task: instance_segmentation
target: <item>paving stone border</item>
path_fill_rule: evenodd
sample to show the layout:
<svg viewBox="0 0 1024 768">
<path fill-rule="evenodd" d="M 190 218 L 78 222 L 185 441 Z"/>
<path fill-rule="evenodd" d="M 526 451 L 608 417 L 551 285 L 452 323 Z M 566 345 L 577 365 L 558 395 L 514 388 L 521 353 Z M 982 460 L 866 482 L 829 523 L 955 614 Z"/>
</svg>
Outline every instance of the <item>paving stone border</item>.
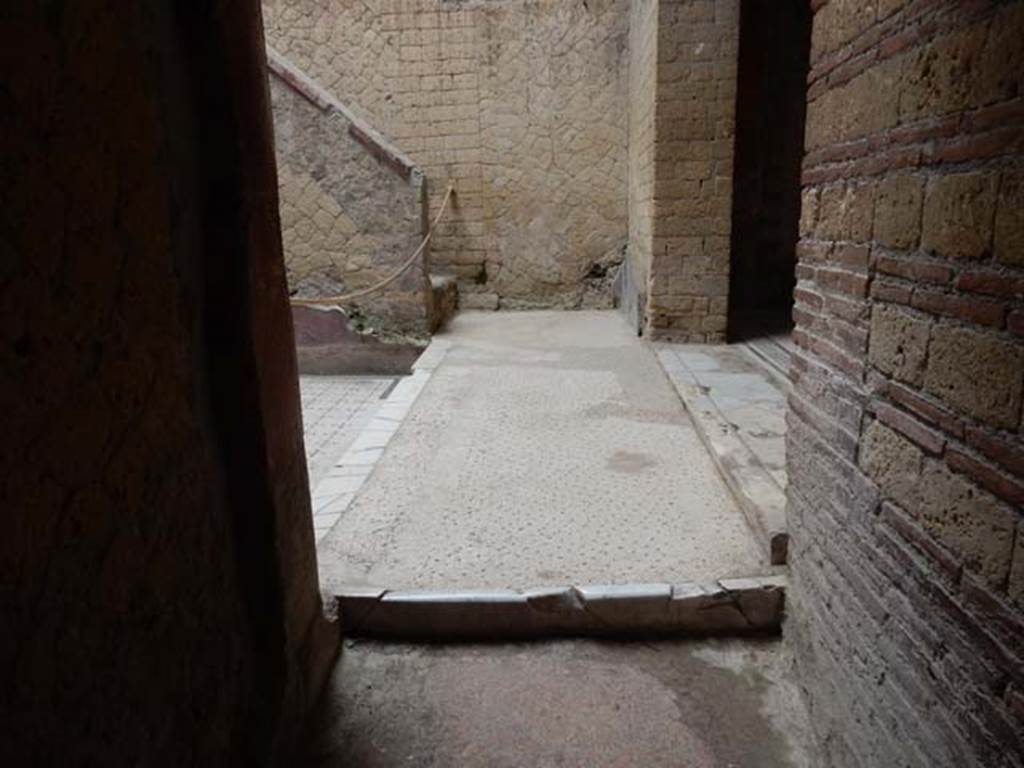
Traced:
<svg viewBox="0 0 1024 768">
<path fill-rule="evenodd" d="M 781 628 L 785 604 L 786 576 L 722 579 L 712 585 L 659 583 L 655 584 L 565 586 L 518 590 L 403 591 L 359 586 L 341 589 L 335 597 L 342 634 L 348 637 L 373 637 L 447 641 L 531 639 L 553 636 L 655 635 L 692 636 L 752 634 L 777 634 Z"/>
<path fill-rule="evenodd" d="M 786 564 L 788 554 L 788 538 L 785 487 L 767 469 L 752 449 L 744 441 L 736 424 L 732 423 L 717 400 L 720 394 L 715 387 L 706 384 L 698 367 L 688 361 L 688 354 L 695 354 L 705 358 L 714 358 L 715 346 L 703 346 L 696 350 L 683 345 L 659 343 L 654 345 L 656 356 L 694 422 L 699 435 L 758 540 L 766 549 L 772 565 Z M 784 404 L 785 396 L 780 390 L 779 397 Z M 730 373 L 716 370 L 718 376 Z M 784 441 L 784 436 L 780 435 L 777 440 Z"/>
<path fill-rule="evenodd" d="M 434 339 L 413 365 L 411 375 L 401 379 L 384 401 L 374 416 L 352 444 L 313 491 L 312 500 L 315 537 L 318 543 L 340 519 L 373 471 L 391 439 L 397 432 L 403 421 L 450 347 L 450 342 Z"/>
</svg>

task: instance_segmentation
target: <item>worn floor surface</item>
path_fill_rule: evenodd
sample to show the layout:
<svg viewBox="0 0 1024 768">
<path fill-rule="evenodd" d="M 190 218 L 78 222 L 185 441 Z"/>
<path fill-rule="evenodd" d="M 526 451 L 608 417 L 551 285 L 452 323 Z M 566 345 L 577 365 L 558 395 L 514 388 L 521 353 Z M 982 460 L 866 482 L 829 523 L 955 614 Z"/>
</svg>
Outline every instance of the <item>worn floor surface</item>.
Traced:
<svg viewBox="0 0 1024 768">
<path fill-rule="evenodd" d="M 808 724 L 798 691 L 790 679 L 791 660 L 782 642 L 751 640 L 629 643 L 566 640 L 531 644 L 442 646 L 367 643 L 345 645 L 306 759 L 308 766 L 359 768 L 577 768 L 810 768 L 816 764 L 806 752 Z"/>
<path fill-rule="evenodd" d="M 655 348 L 671 381 L 682 387 L 689 385 L 699 388 L 705 396 L 705 401 L 716 413 L 716 421 L 733 431 L 738 439 L 761 464 L 781 490 L 787 486 L 785 463 L 786 393 L 741 346 L 711 345 L 681 345 L 659 344 Z"/>
<path fill-rule="evenodd" d="M 700 581 L 768 572 L 766 562 L 650 348 L 635 338 L 617 313 L 607 312 L 462 313 L 439 339 L 449 348 L 353 502 L 318 547 L 322 582 L 328 590 L 353 584 L 393 588 L 525 588 L 546 585 Z"/>
</svg>

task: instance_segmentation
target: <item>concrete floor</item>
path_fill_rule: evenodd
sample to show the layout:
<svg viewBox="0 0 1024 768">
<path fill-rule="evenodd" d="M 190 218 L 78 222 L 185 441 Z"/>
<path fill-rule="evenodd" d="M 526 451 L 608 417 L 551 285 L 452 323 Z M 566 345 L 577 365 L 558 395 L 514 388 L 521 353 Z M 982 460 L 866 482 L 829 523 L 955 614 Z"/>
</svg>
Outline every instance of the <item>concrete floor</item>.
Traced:
<svg viewBox="0 0 1024 768">
<path fill-rule="evenodd" d="M 769 568 L 654 355 L 614 312 L 461 313 L 439 338 L 450 347 L 358 495 L 320 544 L 321 580 L 326 589 L 365 584 L 389 588 L 525 588 L 546 585 L 700 581 L 767 573 Z"/>
<path fill-rule="evenodd" d="M 394 768 L 398 766 L 458 768 L 808 768 L 819 764 L 808 755 L 808 721 L 798 690 L 790 678 L 791 660 L 781 641 L 623 642 L 565 641 L 531 644 L 438 646 L 368 643 L 346 644 L 303 764 L 352 768 Z"/>
</svg>

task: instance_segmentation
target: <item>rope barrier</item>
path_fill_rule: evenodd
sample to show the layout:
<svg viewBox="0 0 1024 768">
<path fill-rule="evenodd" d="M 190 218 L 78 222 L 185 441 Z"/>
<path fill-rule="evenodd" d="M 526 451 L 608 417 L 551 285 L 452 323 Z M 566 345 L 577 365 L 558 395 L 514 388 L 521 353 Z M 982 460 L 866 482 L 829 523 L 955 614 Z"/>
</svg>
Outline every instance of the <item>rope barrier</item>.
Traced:
<svg viewBox="0 0 1024 768">
<path fill-rule="evenodd" d="M 454 192 L 454 186 L 449 185 L 438 213 L 432 222 L 427 233 L 418 247 L 404 264 L 394 273 L 382 281 L 363 289 L 345 294 L 333 296 L 313 298 L 291 298 L 291 305 L 304 306 L 334 305 L 346 302 L 372 294 L 386 287 L 403 275 L 413 264 L 423 251 L 431 239 L 435 228 L 444 214 L 450 198 Z"/>
</svg>

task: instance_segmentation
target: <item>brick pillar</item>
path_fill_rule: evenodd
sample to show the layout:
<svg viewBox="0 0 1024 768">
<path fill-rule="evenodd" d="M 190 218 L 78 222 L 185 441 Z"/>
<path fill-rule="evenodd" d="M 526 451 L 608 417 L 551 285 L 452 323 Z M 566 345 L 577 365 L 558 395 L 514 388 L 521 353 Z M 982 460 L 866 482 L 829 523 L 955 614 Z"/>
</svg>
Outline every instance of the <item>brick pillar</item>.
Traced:
<svg viewBox="0 0 1024 768">
<path fill-rule="evenodd" d="M 728 300 L 734 119 L 739 31 L 739 0 L 660 0 L 657 21 L 657 63 L 654 123 L 653 225 L 650 266 L 647 278 L 647 331 L 652 338 L 681 341 L 712 342 L 725 339 Z"/>
<path fill-rule="evenodd" d="M 1024 731 L 1024 447 L 1021 439 L 1024 392 L 1024 247 L 1024 3 L 856 2 L 816 2 L 809 94 L 796 312 L 798 355 L 788 437 L 792 588 L 791 628 L 829 765 L 1019 765 Z"/>
</svg>

